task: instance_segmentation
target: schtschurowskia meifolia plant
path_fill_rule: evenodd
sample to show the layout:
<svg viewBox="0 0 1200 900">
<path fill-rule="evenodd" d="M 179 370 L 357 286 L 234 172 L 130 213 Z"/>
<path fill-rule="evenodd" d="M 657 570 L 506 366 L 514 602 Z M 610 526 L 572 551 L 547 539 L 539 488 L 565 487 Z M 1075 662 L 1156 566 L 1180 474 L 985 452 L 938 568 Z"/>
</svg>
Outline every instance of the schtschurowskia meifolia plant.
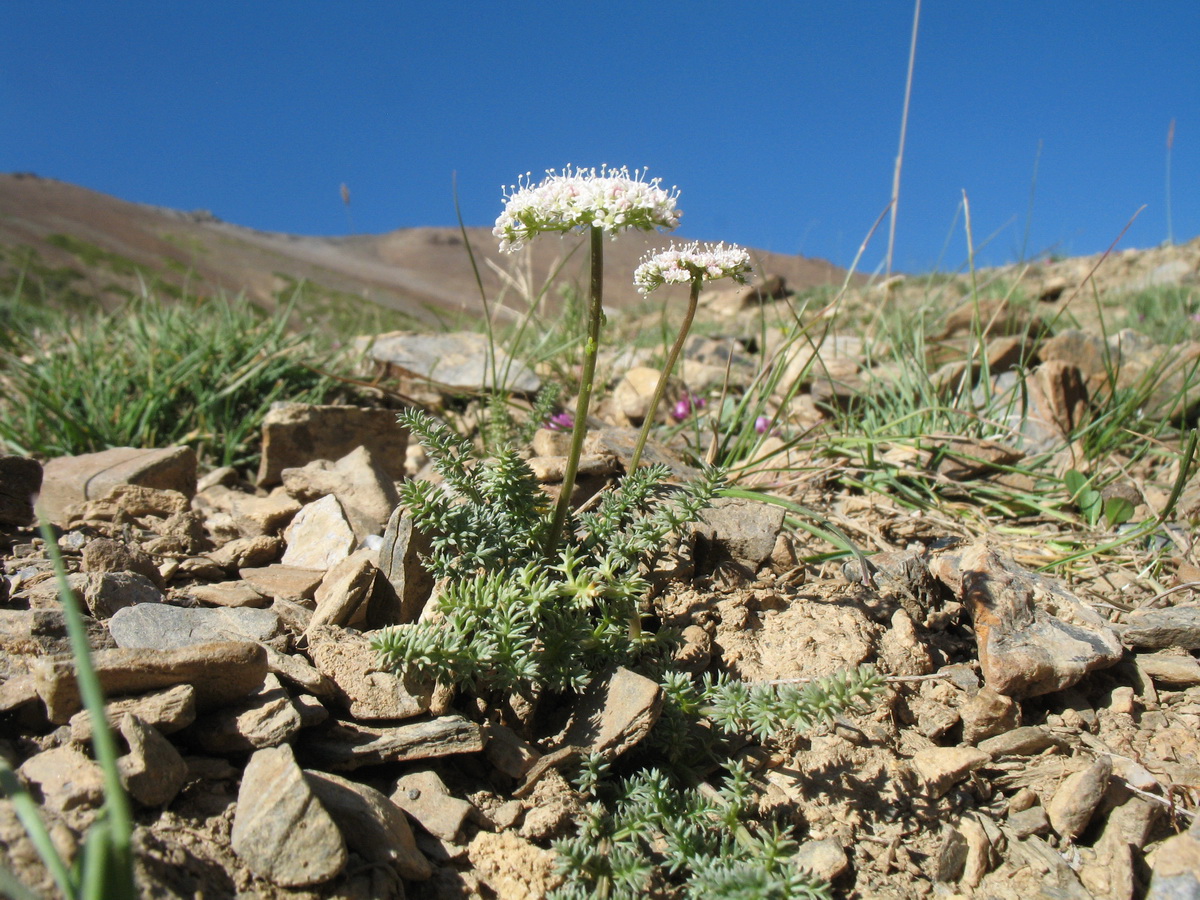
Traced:
<svg viewBox="0 0 1200 900">
<path fill-rule="evenodd" d="M 750 267 L 750 260 L 748 252 L 736 245 L 691 243 L 677 249 L 673 243 L 667 250 L 646 257 L 634 272 L 634 282 L 640 292 L 647 294 L 665 284 L 690 284 L 689 302 L 684 320 L 661 373 L 629 465 L 630 472 L 637 467 L 669 378 L 677 361 L 694 318 L 702 285 L 706 281 L 728 277 L 745 285 Z"/>
<path fill-rule="evenodd" d="M 682 213 L 676 208 L 678 189 L 666 190 L 661 187 L 661 179 L 644 180 L 644 170 L 612 169 L 577 169 L 567 166 L 561 174 L 549 169 L 544 180 L 535 185 L 526 179 L 508 189 L 505 208 L 493 230 L 503 252 L 515 252 L 540 233 L 583 231 L 589 234 L 591 271 L 587 337 L 571 442 L 561 491 L 545 543 L 550 554 L 562 536 L 585 436 L 603 317 L 603 234 L 613 237 L 629 228 L 647 231 L 658 229 L 671 230 L 677 227 Z"/>
</svg>

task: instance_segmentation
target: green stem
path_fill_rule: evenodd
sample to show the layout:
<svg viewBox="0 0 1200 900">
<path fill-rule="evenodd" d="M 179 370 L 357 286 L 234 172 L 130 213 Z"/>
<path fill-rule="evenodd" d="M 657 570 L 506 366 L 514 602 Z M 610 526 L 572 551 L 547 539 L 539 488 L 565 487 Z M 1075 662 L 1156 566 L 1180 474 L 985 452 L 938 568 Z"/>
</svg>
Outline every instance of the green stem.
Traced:
<svg viewBox="0 0 1200 900">
<path fill-rule="evenodd" d="M 649 433 L 666 388 L 667 383 L 680 354 L 696 312 L 702 281 L 701 275 L 695 275 L 692 280 L 689 303 L 684 320 L 659 379 L 628 468 L 628 472 L 633 472 L 637 467 L 642 455 Z"/>
<path fill-rule="evenodd" d="M 553 556 L 565 525 L 587 428 L 587 418 L 593 386 L 603 315 L 602 303 L 603 281 L 603 231 L 593 224 L 590 228 L 591 271 L 591 286 L 588 335 L 572 434 L 572 440 L 562 484 L 546 546 L 547 556 Z"/>
</svg>

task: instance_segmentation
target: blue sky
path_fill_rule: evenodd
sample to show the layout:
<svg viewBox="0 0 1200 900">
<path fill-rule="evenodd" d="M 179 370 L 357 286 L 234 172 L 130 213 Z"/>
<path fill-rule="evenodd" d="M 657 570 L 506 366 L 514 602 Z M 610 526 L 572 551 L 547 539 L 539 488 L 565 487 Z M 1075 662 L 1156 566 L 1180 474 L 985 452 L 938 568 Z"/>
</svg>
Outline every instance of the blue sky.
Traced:
<svg viewBox="0 0 1200 900">
<path fill-rule="evenodd" d="M 640 0 L 599 3 L 209 0 L 205 2 L 6 0 L 0 6 L 0 171 L 32 171 L 140 202 L 212 213 L 235 224 L 282 232 L 332 235 L 454 223 L 453 177 L 467 224 L 490 225 L 502 209 L 502 188 L 526 171 L 603 163 L 643 167 L 681 190 L 682 236 L 825 258 L 847 266 L 890 197 L 913 15 L 912 2 Z M 895 269 L 957 269 L 967 259 L 961 201 L 967 191 L 979 263 L 994 264 L 1051 252 L 1071 255 L 1101 252 L 1144 204 L 1121 247 L 1155 246 L 1168 238 L 1166 145 L 1169 123 L 1176 121 L 1171 167 L 1171 230 L 1178 242 L 1200 235 L 1200 4 L 1192 0 L 1049 2 L 1045 0 L 923 0 L 896 236 Z M 886 225 L 873 237 L 860 268 L 875 269 L 887 252 Z M 344 182 L 352 194 L 348 209 L 339 195 Z"/>
</svg>

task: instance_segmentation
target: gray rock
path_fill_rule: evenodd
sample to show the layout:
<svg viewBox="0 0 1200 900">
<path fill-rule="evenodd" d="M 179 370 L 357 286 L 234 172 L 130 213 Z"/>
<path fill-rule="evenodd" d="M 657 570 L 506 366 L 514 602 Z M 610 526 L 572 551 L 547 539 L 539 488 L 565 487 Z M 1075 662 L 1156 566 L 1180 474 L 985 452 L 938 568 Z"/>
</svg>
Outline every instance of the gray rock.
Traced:
<svg viewBox="0 0 1200 900">
<path fill-rule="evenodd" d="M 697 556 L 705 561 L 704 570 L 711 571 L 723 561 L 730 560 L 755 575 L 772 554 L 783 523 L 784 511 L 782 507 L 740 498 L 719 498 L 710 508 L 703 511 L 695 529 L 698 537 Z"/>
<path fill-rule="evenodd" d="M 284 535 L 287 546 L 281 561 L 283 565 L 324 571 L 329 569 L 345 559 L 354 551 L 357 541 L 352 527 L 340 502 L 334 495 L 327 495 L 321 499 L 305 505 L 295 517 L 287 528 Z"/>
<path fill-rule="evenodd" d="M 289 742 L 302 728 L 301 716 L 275 675 L 268 673 L 259 691 L 224 708 L 199 717 L 189 731 L 196 744 L 205 752 L 217 754 L 234 754 L 276 746 Z"/>
<path fill-rule="evenodd" d="M 118 646 L 129 649 L 171 649 L 222 641 L 256 641 L 284 651 L 287 647 L 288 637 L 278 616 L 270 610 L 247 608 L 186 608 L 165 604 L 149 603 L 120 609 L 109 621 L 109 629 Z"/>
<path fill-rule="evenodd" d="M 170 802 L 183 787 L 188 773 L 187 765 L 173 745 L 154 728 L 130 712 L 120 718 L 119 729 L 129 748 L 129 753 L 119 758 L 117 764 L 121 782 L 132 797 L 143 806 L 163 806 Z"/>
<path fill-rule="evenodd" d="M 1161 651 L 1153 654 L 1137 654 L 1136 661 L 1138 668 L 1156 682 L 1181 687 L 1200 684 L 1200 661 L 1189 655 L 1178 654 L 1167 651 Z"/>
<path fill-rule="evenodd" d="M 394 480 L 389 472 L 366 447 L 361 446 L 336 461 L 316 460 L 300 468 L 287 468 L 281 474 L 285 489 L 300 502 L 307 503 L 329 494 L 335 495 L 341 503 L 360 541 L 367 536 L 380 534 L 399 500 Z"/>
<path fill-rule="evenodd" d="M 437 334 L 402 332 L 390 333 L 356 339 L 355 346 L 377 361 L 399 369 L 410 376 L 450 390 L 453 394 L 498 387 L 491 384 L 487 364 L 489 347 L 487 336 L 474 332 L 446 332 Z M 523 364 L 510 358 L 498 347 L 494 347 L 496 371 L 507 374 L 504 388 L 517 393 L 534 394 L 540 388 L 541 380 Z"/>
<path fill-rule="evenodd" d="M 117 485 L 126 484 L 177 491 L 190 499 L 195 493 L 197 462 L 194 451 L 187 446 L 160 449 L 116 448 L 100 452 L 50 460 L 43 465 L 43 481 L 39 504 L 45 516 L 52 522 L 65 525 L 68 507 L 104 497 Z"/>
<path fill-rule="evenodd" d="M 384 794 L 374 788 L 325 772 L 306 770 L 305 774 L 313 791 L 341 829 L 349 848 L 371 864 L 395 867 L 401 876 L 410 880 L 426 880 L 432 875 L 433 869 L 429 861 L 417 848 L 413 833 L 404 812 Z"/>
<path fill-rule="evenodd" d="M 262 457 L 256 483 L 264 488 L 280 484 L 282 471 L 286 468 L 299 468 L 315 460 L 338 460 L 360 445 L 367 447 L 393 480 L 403 480 L 408 434 L 399 426 L 394 411 L 344 406 L 318 406 L 299 403 L 275 403 L 264 418 Z"/>
<path fill-rule="evenodd" d="M 17 456 L 0 456 L 0 526 L 27 526 L 33 524 L 35 519 L 33 503 L 42 486 L 43 476 L 42 464 L 33 459 Z"/>
<path fill-rule="evenodd" d="M 392 513 L 385 528 L 378 566 L 390 590 L 376 590 L 368 610 L 368 624 L 373 629 L 395 624 L 408 624 L 416 621 L 433 591 L 434 579 L 421 559 L 432 551 L 429 537 L 416 530 L 411 520 L 398 506 Z"/>
<path fill-rule="evenodd" d="M 389 726 L 374 726 L 348 721 L 339 722 L 321 732 L 307 736 L 300 750 L 307 763 L 327 771 L 350 771 L 364 766 L 403 761 L 437 758 L 460 753 L 474 753 L 482 750 L 486 742 L 485 735 L 479 725 L 461 716 L 450 715 L 434 719 Z"/>
<path fill-rule="evenodd" d="M 302 887 L 329 881 L 341 872 L 348 858 L 346 843 L 340 830 L 318 799 L 294 758 L 291 747 L 284 746 L 259 750 L 252 755 L 243 775 L 231 836 L 232 849 L 255 873 L 281 887 Z"/>
<path fill-rule="evenodd" d="M 380 668 L 378 656 L 365 636 L 334 626 L 311 626 L 307 632 L 309 643 L 308 653 L 316 669 L 337 686 L 337 699 L 356 720 L 404 719 L 419 715 L 429 710 L 433 691 L 433 682 L 422 683 L 409 678 L 403 678 Z"/>
<path fill-rule="evenodd" d="M 100 650 L 93 654 L 93 664 L 106 696 L 112 697 L 129 694 L 139 694 L 179 684 L 190 684 L 196 689 L 195 700 L 198 711 L 218 708 L 241 698 L 260 687 L 267 672 L 265 651 L 257 643 L 221 642 L 195 645 L 173 650 L 124 649 Z M 30 666 L 35 687 L 46 706 L 48 719 L 55 724 L 64 724 L 82 708 L 74 662 L 68 658 L 42 658 Z"/>
<path fill-rule="evenodd" d="M 443 840 L 453 843 L 459 842 L 463 827 L 475 809 L 469 802 L 452 796 L 437 773 L 431 769 L 417 769 L 406 774 L 399 779 L 391 795 L 391 801 L 414 819 L 429 833 Z"/>
<path fill-rule="evenodd" d="M 1123 622 L 1114 627 L 1124 644 L 1134 648 L 1155 650 L 1177 647 L 1189 650 L 1200 649 L 1200 607 L 1191 606 L 1160 609 L 1137 610 L 1125 616 Z"/>
</svg>

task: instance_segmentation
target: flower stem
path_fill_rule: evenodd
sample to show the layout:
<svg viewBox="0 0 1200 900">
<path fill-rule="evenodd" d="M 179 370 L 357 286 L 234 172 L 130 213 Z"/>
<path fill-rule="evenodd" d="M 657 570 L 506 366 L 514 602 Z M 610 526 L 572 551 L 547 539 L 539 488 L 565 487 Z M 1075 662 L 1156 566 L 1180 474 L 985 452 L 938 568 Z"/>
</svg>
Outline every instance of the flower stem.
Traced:
<svg viewBox="0 0 1200 900">
<path fill-rule="evenodd" d="M 698 299 L 703 279 L 699 274 L 692 278 L 688 308 L 677 338 L 669 353 L 666 363 L 662 371 L 629 464 L 628 471 L 633 472 L 637 467 L 640 460 L 652 425 L 666 388 L 667 383 L 680 354 L 694 318 L 698 303 Z"/>
<path fill-rule="evenodd" d="M 571 442 L 561 489 L 546 543 L 547 556 L 553 556 L 565 525 L 587 428 L 587 418 L 593 386 L 603 315 L 602 303 L 603 281 L 603 231 L 593 224 L 590 228 L 591 276 L 588 332 Z"/>
</svg>

